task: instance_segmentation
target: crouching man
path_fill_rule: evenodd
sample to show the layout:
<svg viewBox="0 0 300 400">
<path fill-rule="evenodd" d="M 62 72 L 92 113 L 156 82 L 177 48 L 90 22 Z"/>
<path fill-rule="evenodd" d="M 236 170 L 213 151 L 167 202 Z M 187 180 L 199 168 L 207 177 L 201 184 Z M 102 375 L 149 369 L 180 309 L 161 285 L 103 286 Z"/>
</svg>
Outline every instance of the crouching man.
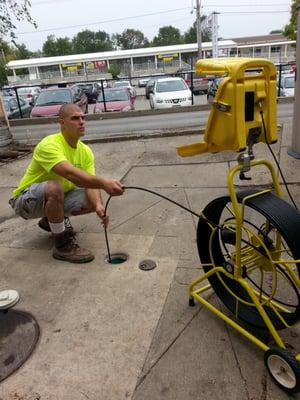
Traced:
<svg viewBox="0 0 300 400">
<path fill-rule="evenodd" d="M 51 232 L 54 238 L 53 258 L 74 263 L 83 263 L 92 261 L 94 257 L 91 251 L 80 247 L 76 242 L 75 234 L 68 216 L 73 215 L 78 215 L 95 212 L 106 227 L 110 219 L 105 214 L 105 210 L 102 200 L 100 188 L 112 196 L 123 195 L 124 188 L 121 182 L 95 175 L 94 158 L 92 150 L 79 139 L 85 134 L 85 117 L 78 105 L 68 104 L 60 108 L 59 118 L 60 132 L 47 136 L 38 143 L 34 150 L 32 159 L 17 189 L 13 191 L 13 196 L 9 201 L 16 214 L 25 219 L 40 218 L 38 224 L 41 229 Z"/>
</svg>

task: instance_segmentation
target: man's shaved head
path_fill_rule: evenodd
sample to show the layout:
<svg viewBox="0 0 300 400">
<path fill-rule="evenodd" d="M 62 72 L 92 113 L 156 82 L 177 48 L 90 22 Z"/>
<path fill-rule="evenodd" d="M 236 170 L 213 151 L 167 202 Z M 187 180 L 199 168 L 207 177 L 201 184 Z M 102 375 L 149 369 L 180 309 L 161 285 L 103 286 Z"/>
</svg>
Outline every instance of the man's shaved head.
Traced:
<svg viewBox="0 0 300 400">
<path fill-rule="evenodd" d="M 59 119 L 63 119 L 70 115 L 73 112 L 82 112 L 82 111 L 79 106 L 75 105 L 77 104 L 70 103 L 68 104 L 66 104 L 61 107 L 59 113 Z"/>
<path fill-rule="evenodd" d="M 59 121 L 61 132 L 67 140 L 69 144 L 73 143 L 76 148 L 76 144 L 80 137 L 84 136 L 85 132 L 85 116 L 81 109 L 78 105 L 71 103 L 64 105 L 60 108 L 59 115 Z"/>
</svg>

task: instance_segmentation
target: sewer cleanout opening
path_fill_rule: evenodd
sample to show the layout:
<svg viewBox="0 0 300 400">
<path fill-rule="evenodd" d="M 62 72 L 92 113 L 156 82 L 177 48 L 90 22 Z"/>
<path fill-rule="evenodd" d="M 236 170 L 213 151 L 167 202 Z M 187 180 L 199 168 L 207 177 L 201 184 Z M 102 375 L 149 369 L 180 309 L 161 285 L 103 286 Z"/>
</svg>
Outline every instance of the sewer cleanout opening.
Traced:
<svg viewBox="0 0 300 400">
<path fill-rule="evenodd" d="M 128 259 L 128 255 L 124 253 L 114 253 L 116 254 L 111 254 L 106 256 L 105 259 L 106 262 L 113 265 L 121 264 L 127 261 Z M 157 265 L 155 261 L 148 259 L 141 261 L 138 266 L 139 268 L 140 269 L 144 271 L 148 271 L 153 269 L 157 267 Z"/>
<path fill-rule="evenodd" d="M 111 254 L 109 258 L 108 254 L 105 258 L 105 261 L 109 263 L 114 265 L 121 264 L 127 261 L 128 257 L 128 255 L 124 253 L 114 253 L 116 254 Z"/>
</svg>

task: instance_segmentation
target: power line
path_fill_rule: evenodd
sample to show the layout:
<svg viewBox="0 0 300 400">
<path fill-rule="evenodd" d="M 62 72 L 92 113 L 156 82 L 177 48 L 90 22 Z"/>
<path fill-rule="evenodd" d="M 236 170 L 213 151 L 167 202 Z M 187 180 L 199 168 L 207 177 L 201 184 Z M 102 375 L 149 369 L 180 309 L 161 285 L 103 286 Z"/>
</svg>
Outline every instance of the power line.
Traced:
<svg viewBox="0 0 300 400">
<path fill-rule="evenodd" d="M 260 14 L 271 14 L 286 13 L 290 13 L 290 11 L 288 10 L 280 10 L 276 11 L 252 11 L 236 12 L 232 11 L 224 12 L 219 12 L 220 16 L 221 15 L 227 14 L 225 15 L 232 14 L 236 15 L 241 14 L 255 15 Z"/>
<path fill-rule="evenodd" d="M 49 28 L 32 31 L 18 32 L 15 34 L 19 35 L 23 35 L 44 32 L 49 32 L 84 27 L 95 25 L 104 24 L 114 22 L 122 21 L 130 19 L 133 19 L 156 15 L 163 14 L 190 9 L 190 7 L 183 7 L 185 8 L 169 9 L 171 10 L 160 11 L 153 13 L 142 14 L 138 15 L 118 18 L 89 23 L 66 26 L 60 27 Z M 233 14 L 231 15 L 246 14 L 252 15 L 257 14 L 262 14 L 266 13 L 271 14 L 282 13 L 286 13 L 291 12 L 286 10 L 269 11 L 261 10 L 255 11 L 221 11 L 220 14 L 226 15 Z M 274 7 L 274 3 L 269 5 Z M 226 5 L 221 7 L 226 7 L 230 5 Z M 252 6 L 251 4 L 246 6 Z M 217 5 L 213 6 L 216 7 Z M 237 7 L 237 5 L 234 6 Z"/>
<path fill-rule="evenodd" d="M 109 23 L 114 22 L 121 21 L 129 19 L 142 18 L 140 17 L 152 16 L 160 14 L 168 13 L 178 11 L 186 10 L 190 10 L 190 7 L 183 7 L 185 8 L 181 8 L 168 10 L 152 13 L 138 15 L 119 18 L 114 19 L 95 22 L 91 23 L 83 24 L 68 26 L 54 28 L 50 28 L 32 31 L 23 32 L 19 32 L 15 33 L 18 35 L 25 34 L 29 34 L 43 32 L 60 30 L 65 29 L 69 29 L 76 28 L 84 26 L 89 26 L 93 25 Z"/>
<path fill-rule="evenodd" d="M 283 6 L 290 6 L 290 4 L 288 3 L 275 3 L 263 4 L 253 3 L 251 4 L 225 4 L 227 5 L 219 4 L 215 4 L 203 5 L 202 7 L 204 8 L 219 7 L 223 8 L 228 7 L 232 7 L 236 8 L 243 7 L 264 7 Z"/>
<path fill-rule="evenodd" d="M 62 3 L 63 1 L 67 2 L 65 1 L 73 1 L 71 0 L 47 0 L 43 1 L 39 1 L 35 2 L 31 1 L 31 6 L 36 6 L 48 4 L 58 3 Z"/>
</svg>

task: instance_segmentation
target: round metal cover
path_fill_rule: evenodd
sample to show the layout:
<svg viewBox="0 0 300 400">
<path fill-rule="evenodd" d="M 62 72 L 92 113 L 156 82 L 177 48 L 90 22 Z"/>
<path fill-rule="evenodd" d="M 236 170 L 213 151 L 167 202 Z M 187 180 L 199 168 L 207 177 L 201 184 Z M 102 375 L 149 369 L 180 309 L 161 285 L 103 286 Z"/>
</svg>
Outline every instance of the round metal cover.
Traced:
<svg viewBox="0 0 300 400">
<path fill-rule="evenodd" d="M 39 327 L 37 322 L 31 314 L 23 311 L 11 309 L 7 311 L 0 311 L 0 381 L 4 380 L 4 379 L 18 369 L 28 358 L 36 346 L 39 336 Z"/>
<path fill-rule="evenodd" d="M 144 260 L 139 263 L 139 268 L 144 271 L 152 270 L 153 269 L 157 267 L 157 265 L 155 261 L 148 259 L 146 260 Z"/>
</svg>

